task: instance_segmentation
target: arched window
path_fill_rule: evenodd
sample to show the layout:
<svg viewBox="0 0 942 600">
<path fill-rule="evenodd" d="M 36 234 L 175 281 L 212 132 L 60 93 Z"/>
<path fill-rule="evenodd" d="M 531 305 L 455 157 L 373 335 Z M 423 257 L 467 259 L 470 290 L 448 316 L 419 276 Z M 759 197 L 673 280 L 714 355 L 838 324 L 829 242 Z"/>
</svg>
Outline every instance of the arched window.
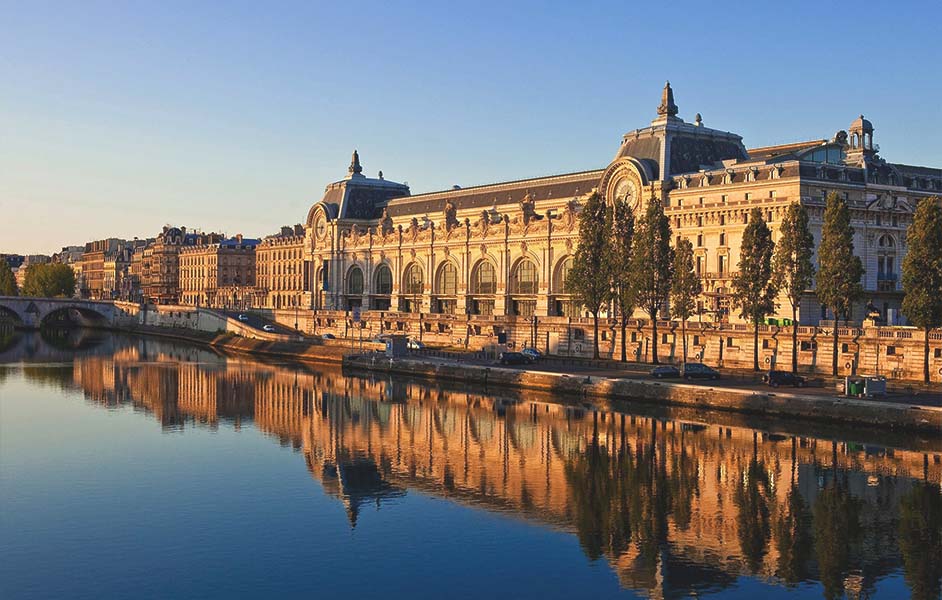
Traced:
<svg viewBox="0 0 942 600">
<path fill-rule="evenodd" d="M 488 261 L 481 261 L 475 268 L 472 274 L 471 283 L 471 294 L 491 295 L 496 293 L 496 273 L 493 265 Z"/>
<path fill-rule="evenodd" d="M 878 243 L 879 248 L 895 248 L 895 242 L 891 236 L 884 234 L 879 238 Z"/>
<path fill-rule="evenodd" d="M 528 259 L 522 259 L 516 266 L 511 277 L 511 292 L 516 294 L 529 295 L 533 295 L 537 293 L 538 289 L 538 281 L 537 268 L 534 262 Z"/>
<path fill-rule="evenodd" d="M 356 266 L 352 266 L 348 273 L 347 280 L 347 295 L 363 295 L 364 283 L 362 270 Z"/>
<path fill-rule="evenodd" d="M 423 293 L 424 283 L 424 274 L 421 266 L 416 263 L 411 263 L 406 269 L 403 279 L 402 286 L 402 293 L 409 295 L 419 295 Z"/>
<path fill-rule="evenodd" d="M 440 269 L 437 284 L 437 294 L 445 296 L 454 296 L 457 292 L 457 270 L 453 263 L 449 262 L 445 262 Z"/>
<path fill-rule="evenodd" d="M 558 294 L 564 294 L 568 293 L 566 286 L 566 280 L 573 265 L 573 258 L 569 256 L 561 261 L 557 267 L 554 282 L 554 292 Z"/>
<path fill-rule="evenodd" d="M 390 268 L 387 265 L 383 264 L 378 267 L 377 268 L 375 276 L 375 294 L 380 295 L 390 295 L 392 292 L 392 276 Z"/>
</svg>

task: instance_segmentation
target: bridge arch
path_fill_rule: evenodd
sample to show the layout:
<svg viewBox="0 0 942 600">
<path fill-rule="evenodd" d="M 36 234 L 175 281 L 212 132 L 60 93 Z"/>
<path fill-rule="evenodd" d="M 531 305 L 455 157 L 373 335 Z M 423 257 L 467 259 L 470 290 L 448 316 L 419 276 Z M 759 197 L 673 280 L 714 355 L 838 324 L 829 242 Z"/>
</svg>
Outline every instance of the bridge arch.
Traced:
<svg viewBox="0 0 942 600">
<path fill-rule="evenodd" d="M 67 305 L 54 308 L 42 315 L 39 320 L 40 327 L 55 325 L 75 325 L 93 327 L 102 327 L 108 325 L 109 321 L 107 316 L 96 310 L 87 306 Z"/>
</svg>

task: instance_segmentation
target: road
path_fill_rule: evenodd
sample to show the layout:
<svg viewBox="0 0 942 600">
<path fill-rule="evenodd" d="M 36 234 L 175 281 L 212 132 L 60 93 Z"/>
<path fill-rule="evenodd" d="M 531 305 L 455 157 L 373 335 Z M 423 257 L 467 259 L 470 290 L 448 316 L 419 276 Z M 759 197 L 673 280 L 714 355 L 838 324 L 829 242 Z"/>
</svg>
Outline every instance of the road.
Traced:
<svg viewBox="0 0 942 600">
<path fill-rule="evenodd" d="M 294 329 L 264 318 L 251 312 L 247 312 L 220 310 L 221 313 L 232 318 L 238 319 L 240 315 L 245 315 L 246 320 L 239 320 L 245 325 L 260 330 L 264 331 L 263 327 L 270 324 L 274 329 L 273 333 L 292 335 L 296 335 L 299 333 Z"/>
</svg>

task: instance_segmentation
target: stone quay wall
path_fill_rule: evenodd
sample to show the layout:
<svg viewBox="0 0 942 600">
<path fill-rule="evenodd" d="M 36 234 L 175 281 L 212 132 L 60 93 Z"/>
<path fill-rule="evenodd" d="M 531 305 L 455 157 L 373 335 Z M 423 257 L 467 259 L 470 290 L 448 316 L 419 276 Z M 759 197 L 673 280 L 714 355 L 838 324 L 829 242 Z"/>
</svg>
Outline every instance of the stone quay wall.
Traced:
<svg viewBox="0 0 942 600">
<path fill-rule="evenodd" d="M 500 332 L 505 332 L 508 350 L 534 346 L 545 353 L 562 356 L 588 358 L 592 357 L 593 319 L 556 317 L 498 317 L 363 311 L 358 322 L 351 311 L 303 310 L 261 310 L 264 316 L 309 335 L 330 333 L 338 337 L 369 340 L 383 333 L 404 334 L 430 344 L 478 350 L 497 347 Z M 883 375 L 890 380 L 921 381 L 923 373 L 924 332 L 913 327 L 838 327 L 838 375 L 862 374 Z M 753 331 L 751 325 L 689 322 L 687 328 L 688 361 L 700 361 L 714 367 L 751 369 L 753 365 Z M 833 328 L 798 326 L 799 370 L 809 375 L 831 373 Z M 791 369 L 792 327 L 760 326 L 759 341 L 760 368 Z M 652 329 L 650 321 L 631 319 L 626 334 L 628 361 L 649 362 L 652 357 Z M 660 321 L 657 328 L 659 358 L 662 362 L 677 363 L 682 361 L 683 336 L 678 322 Z M 621 356 L 620 326 L 611 320 L 600 318 L 600 353 L 602 358 L 618 360 Z M 929 333 L 931 382 L 942 383 L 942 330 L 934 330 Z"/>
</svg>

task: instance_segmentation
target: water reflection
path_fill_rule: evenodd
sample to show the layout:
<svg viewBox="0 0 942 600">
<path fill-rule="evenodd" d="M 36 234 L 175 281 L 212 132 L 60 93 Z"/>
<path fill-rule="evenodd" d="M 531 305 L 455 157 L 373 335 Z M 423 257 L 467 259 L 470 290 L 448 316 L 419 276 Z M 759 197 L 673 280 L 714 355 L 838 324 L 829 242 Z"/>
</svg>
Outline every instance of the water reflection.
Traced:
<svg viewBox="0 0 942 600">
<path fill-rule="evenodd" d="M 825 598 L 873 596 L 878 581 L 901 570 L 914 598 L 938 598 L 942 573 L 942 510 L 939 482 L 942 475 L 938 445 L 894 449 L 804 435 L 787 435 L 727 424 L 705 423 L 554 403 L 547 398 L 500 396 L 405 381 L 346 377 L 338 370 L 303 368 L 221 357 L 208 350 L 152 340 L 115 337 L 76 357 L 68 369 L 56 364 L 25 364 L 22 375 L 40 384 L 80 390 L 91 403 L 110 409 L 129 407 L 149 414 L 166 430 L 251 424 L 302 455 L 309 474 L 344 505 L 352 528 L 363 511 L 415 491 L 508 514 L 576 535 L 587 558 L 608 563 L 624 587 L 663 599 L 726 589 L 744 576 L 792 588 L 819 581 Z"/>
</svg>

